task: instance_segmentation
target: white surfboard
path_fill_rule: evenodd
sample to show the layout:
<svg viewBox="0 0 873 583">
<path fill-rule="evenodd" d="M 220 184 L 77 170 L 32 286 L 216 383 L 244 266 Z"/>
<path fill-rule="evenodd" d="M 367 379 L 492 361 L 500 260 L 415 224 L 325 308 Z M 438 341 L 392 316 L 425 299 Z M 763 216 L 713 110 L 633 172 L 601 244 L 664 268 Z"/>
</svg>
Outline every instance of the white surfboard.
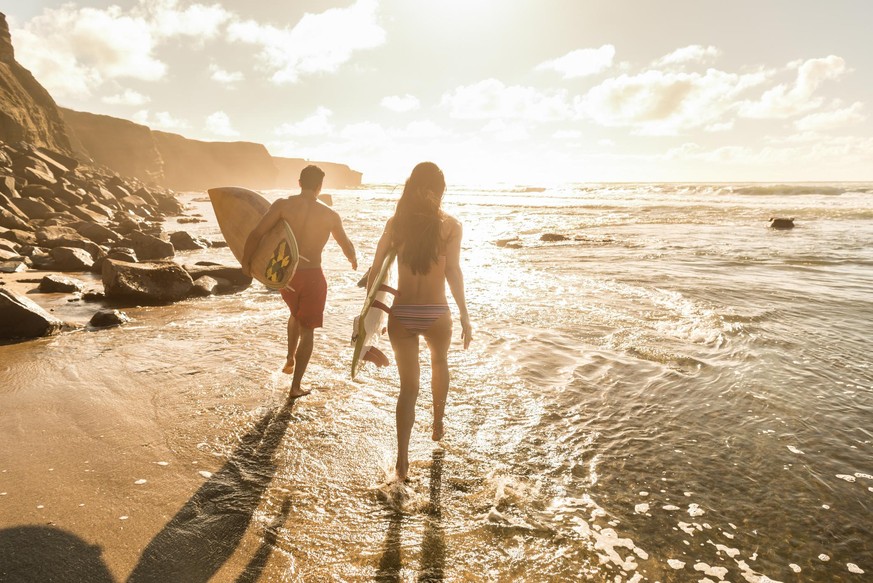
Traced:
<svg viewBox="0 0 873 583">
<path fill-rule="evenodd" d="M 351 369 L 351 376 L 353 380 L 363 361 L 370 361 L 376 363 L 378 367 L 389 364 L 388 358 L 377 346 L 386 324 L 389 308 L 388 304 L 390 297 L 397 292 L 387 285 L 392 266 L 396 257 L 396 251 L 390 251 L 383 262 L 371 288 L 368 293 L 359 316 L 354 319 L 352 341 L 354 348 Z"/>
<path fill-rule="evenodd" d="M 241 187 L 220 187 L 207 190 L 220 228 L 229 247 L 238 261 L 242 260 L 245 244 L 249 235 L 270 207 L 270 203 L 258 193 Z M 251 266 L 252 276 L 267 287 L 276 290 L 286 287 L 296 271 L 300 258 L 296 239 L 289 225 L 284 221 L 280 221 L 272 229 L 265 234 L 252 257 Z"/>
</svg>

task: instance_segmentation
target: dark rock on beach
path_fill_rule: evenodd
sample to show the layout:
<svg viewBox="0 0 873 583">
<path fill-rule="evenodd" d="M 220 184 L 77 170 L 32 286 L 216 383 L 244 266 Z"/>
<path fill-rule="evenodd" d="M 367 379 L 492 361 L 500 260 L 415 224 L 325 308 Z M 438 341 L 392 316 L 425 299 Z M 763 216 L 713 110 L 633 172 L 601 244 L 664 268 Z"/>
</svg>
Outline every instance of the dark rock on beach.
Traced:
<svg viewBox="0 0 873 583">
<path fill-rule="evenodd" d="M 44 277 L 39 285 L 38 290 L 44 293 L 75 293 L 80 292 L 84 289 L 84 285 L 81 281 L 71 278 L 55 274 L 51 274 Z"/>
<path fill-rule="evenodd" d="M 174 262 L 128 263 L 108 259 L 103 263 L 102 278 L 107 300 L 147 304 L 164 304 L 182 300 L 188 297 L 193 286 L 192 277 L 180 266 Z"/>
<path fill-rule="evenodd" d="M 192 265 L 185 265 L 184 267 L 193 280 L 197 280 L 204 276 L 208 276 L 218 281 L 219 285 L 213 292 L 220 294 L 241 292 L 252 284 L 252 278 L 244 274 L 240 267 L 233 267 L 217 265 L 213 266 Z"/>
<path fill-rule="evenodd" d="M 63 326 L 63 322 L 52 316 L 28 298 L 22 296 L 5 289 L 0 289 L 0 338 L 7 339 L 33 338 L 51 335 L 60 331 Z"/>
<path fill-rule="evenodd" d="M 179 231 L 171 234 L 170 237 L 170 241 L 175 249 L 179 251 L 194 250 L 201 250 L 209 247 L 209 242 L 197 237 L 194 237 L 185 231 Z"/>
<path fill-rule="evenodd" d="M 568 236 L 563 234 L 549 233 L 545 233 L 540 236 L 540 241 L 547 242 L 557 242 L 570 240 Z"/>
<path fill-rule="evenodd" d="M 102 328 L 119 326 L 130 321 L 130 318 L 123 312 L 116 309 L 102 309 L 95 313 L 89 322 L 92 327 L 98 328 Z"/>
</svg>

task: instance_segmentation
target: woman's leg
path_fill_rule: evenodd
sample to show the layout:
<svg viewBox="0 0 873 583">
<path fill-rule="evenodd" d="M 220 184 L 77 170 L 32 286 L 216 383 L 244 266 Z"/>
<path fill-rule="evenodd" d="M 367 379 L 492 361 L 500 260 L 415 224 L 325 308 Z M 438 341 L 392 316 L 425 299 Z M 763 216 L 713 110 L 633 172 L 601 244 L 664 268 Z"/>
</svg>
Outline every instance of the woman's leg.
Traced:
<svg viewBox="0 0 873 583">
<path fill-rule="evenodd" d="M 452 324 L 451 313 L 447 311 L 444 315 L 434 322 L 424 335 L 430 350 L 432 371 L 432 381 L 431 385 L 433 401 L 433 426 L 432 439 L 437 442 L 442 438 L 444 433 L 443 420 L 450 380 L 447 357 L 452 335 Z"/>
<path fill-rule="evenodd" d="M 405 480 L 407 476 L 409 463 L 408 456 L 408 450 L 411 433 L 415 419 L 415 407 L 420 385 L 419 348 L 418 335 L 410 334 L 394 317 L 389 317 L 388 326 L 388 331 L 397 364 L 400 381 L 400 392 L 396 408 L 397 443 L 398 447 L 396 466 L 397 479 Z"/>
</svg>

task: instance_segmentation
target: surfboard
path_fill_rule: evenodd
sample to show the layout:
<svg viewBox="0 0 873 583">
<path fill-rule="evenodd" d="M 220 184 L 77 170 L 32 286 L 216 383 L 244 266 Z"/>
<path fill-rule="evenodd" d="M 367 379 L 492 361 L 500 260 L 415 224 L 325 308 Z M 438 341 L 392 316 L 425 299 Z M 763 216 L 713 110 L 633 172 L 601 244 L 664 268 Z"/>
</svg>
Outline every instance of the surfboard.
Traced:
<svg viewBox="0 0 873 583">
<path fill-rule="evenodd" d="M 249 235 L 271 206 L 269 202 L 258 193 L 241 187 L 220 187 L 207 190 L 220 228 L 226 242 L 237 260 L 241 262 L 246 241 Z M 300 258 L 296 239 L 289 225 L 284 221 L 279 221 L 272 229 L 265 234 L 252 257 L 251 271 L 254 278 L 270 289 L 277 290 L 286 286 L 296 271 Z"/>
<path fill-rule="evenodd" d="M 389 309 L 387 303 L 391 295 L 396 295 L 396 291 L 387 285 L 392 266 L 396 256 L 396 251 L 390 251 L 385 258 L 368 293 L 360 313 L 354 320 L 353 327 L 352 341 L 354 349 L 351 367 L 351 376 L 353 380 L 363 361 L 372 361 L 378 366 L 386 366 L 389 362 L 388 358 L 377 346 L 385 325 Z"/>
</svg>

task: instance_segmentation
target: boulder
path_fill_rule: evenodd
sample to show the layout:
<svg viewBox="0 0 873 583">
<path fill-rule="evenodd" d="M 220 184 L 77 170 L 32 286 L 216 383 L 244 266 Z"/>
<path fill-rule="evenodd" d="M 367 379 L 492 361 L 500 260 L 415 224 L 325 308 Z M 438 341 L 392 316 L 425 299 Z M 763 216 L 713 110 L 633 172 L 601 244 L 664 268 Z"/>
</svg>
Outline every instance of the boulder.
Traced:
<svg viewBox="0 0 873 583">
<path fill-rule="evenodd" d="M 51 247 L 58 246 L 60 245 L 47 245 L 45 241 L 52 241 L 66 237 L 79 236 L 76 230 L 71 227 L 63 226 L 46 226 L 37 230 L 36 233 L 37 238 L 41 245 Z"/>
<path fill-rule="evenodd" d="M 40 154 L 44 160 L 47 158 L 52 160 L 70 171 L 74 170 L 78 167 L 79 163 L 76 159 L 71 157 L 44 147 L 36 147 L 36 152 Z"/>
<path fill-rule="evenodd" d="M 83 249 L 71 247 L 56 247 L 51 250 L 50 254 L 54 264 L 54 269 L 65 272 L 76 271 L 90 271 L 94 265 L 94 260 L 90 254 Z"/>
<path fill-rule="evenodd" d="M 137 263 L 138 259 L 134 250 L 129 248 L 121 247 L 113 247 L 107 254 L 107 259 L 111 259 L 131 263 Z"/>
<path fill-rule="evenodd" d="M 11 198 L 16 198 L 20 196 L 17 191 L 16 188 L 15 180 L 13 176 L 0 176 L 0 193 L 1 193 Z"/>
<path fill-rule="evenodd" d="M 55 190 L 49 187 L 41 184 L 27 184 L 20 189 L 21 197 L 48 200 L 55 198 Z"/>
<path fill-rule="evenodd" d="M 205 275 L 195 280 L 190 295 L 193 297 L 206 297 L 215 294 L 220 285 L 219 281 L 209 276 Z"/>
<path fill-rule="evenodd" d="M 102 328 L 119 326 L 130 321 L 130 318 L 123 312 L 116 309 L 101 309 L 93 315 L 89 323 L 93 327 L 98 328 Z"/>
<path fill-rule="evenodd" d="M 197 250 L 205 249 L 209 246 L 207 242 L 200 238 L 195 238 L 185 231 L 180 231 L 170 234 L 170 241 L 175 249 L 178 251 Z"/>
<path fill-rule="evenodd" d="M 81 221 L 70 226 L 82 236 L 98 244 L 104 244 L 121 240 L 121 235 L 101 224 L 87 221 Z"/>
<path fill-rule="evenodd" d="M 55 209 L 39 199 L 31 199 L 21 197 L 23 198 L 16 198 L 14 202 L 15 206 L 31 220 L 40 220 L 48 218 L 50 214 L 55 212 Z"/>
<path fill-rule="evenodd" d="M 20 211 L 17 213 L 4 207 L 0 206 L 0 226 L 9 229 L 24 230 L 28 228 L 28 222 L 19 216 Z M 18 211 L 17 207 L 12 207 Z"/>
<path fill-rule="evenodd" d="M 38 290 L 43 293 L 72 293 L 81 292 L 84 288 L 84 283 L 78 280 L 60 275 L 54 274 L 43 276 L 43 278 L 39 285 Z"/>
<path fill-rule="evenodd" d="M 190 275 L 194 281 L 206 275 L 217 280 L 221 284 L 223 279 L 226 285 L 219 285 L 215 293 L 233 293 L 247 288 L 251 285 L 252 277 L 245 275 L 240 267 L 216 266 L 187 265 L 183 267 Z"/>
<path fill-rule="evenodd" d="M 135 264 L 106 259 L 103 264 L 102 277 L 106 297 L 110 300 L 132 301 L 137 303 L 162 304 L 178 301 L 188 297 L 193 286 L 193 279 L 182 267 L 172 262 L 159 262 Z"/>
<path fill-rule="evenodd" d="M 63 325 L 61 321 L 48 313 L 31 300 L 5 289 L 0 289 L 0 338 L 8 339 L 33 338 L 54 334 L 60 331 Z"/>
<path fill-rule="evenodd" d="M 0 273 L 16 273 L 23 272 L 27 270 L 27 266 L 25 262 L 18 260 L 0 260 Z"/>
<path fill-rule="evenodd" d="M 135 252 L 138 258 L 146 261 L 171 257 L 175 256 L 175 250 L 172 244 L 159 238 L 137 231 L 132 231 L 128 237 L 122 242 L 124 246 L 132 248 Z"/>
<path fill-rule="evenodd" d="M 795 227 L 794 222 L 794 218 L 775 218 L 771 217 L 769 220 L 770 224 L 770 228 L 784 230 L 792 229 Z"/>
<path fill-rule="evenodd" d="M 26 230 L 14 229 L 8 229 L 0 232 L 0 238 L 8 240 L 20 245 L 31 245 L 35 246 L 38 245 L 38 240 L 35 234 Z"/>
</svg>

